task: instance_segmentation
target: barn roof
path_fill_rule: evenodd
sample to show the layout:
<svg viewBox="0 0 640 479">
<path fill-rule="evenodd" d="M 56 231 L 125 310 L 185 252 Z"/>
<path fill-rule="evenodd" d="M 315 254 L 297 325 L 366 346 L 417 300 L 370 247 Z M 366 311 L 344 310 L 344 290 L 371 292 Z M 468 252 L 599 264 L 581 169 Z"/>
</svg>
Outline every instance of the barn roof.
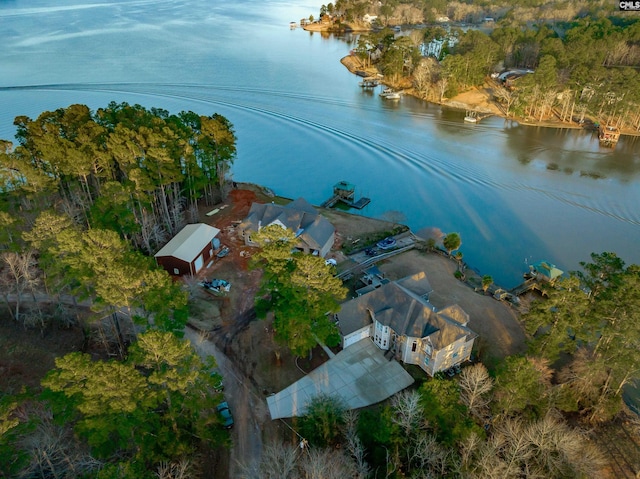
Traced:
<svg viewBox="0 0 640 479">
<path fill-rule="evenodd" d="M 188 224 L 177 234 L 161 249 L 153 257 L 164 257 L 171 256 L 186 262 L 190 263 L 200 254 L 203 249 L 221 230 L 203 223 L 197 224 Z"/>
</svg>

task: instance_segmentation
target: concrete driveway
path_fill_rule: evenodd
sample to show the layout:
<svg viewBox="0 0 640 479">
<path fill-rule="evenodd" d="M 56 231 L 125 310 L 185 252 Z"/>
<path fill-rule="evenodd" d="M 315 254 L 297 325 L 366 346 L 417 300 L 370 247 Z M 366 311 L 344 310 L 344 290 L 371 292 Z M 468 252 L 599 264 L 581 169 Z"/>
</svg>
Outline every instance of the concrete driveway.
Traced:
<svg viewBox="0 0 640 479">
<path fill-rule="evenodd" d="M 398 362 L 385 358 L 383 352 L 367 337 L 348 347 L 307 375 L 285 389 L 267 398 L 267 403 L 272 420 L 303 415 L 307 404 L 315 396 L 321 394 L 341 396 L 349 409 L 359 408 L 380 402 L 411 385 L 415 381 Z"/>
</svg>

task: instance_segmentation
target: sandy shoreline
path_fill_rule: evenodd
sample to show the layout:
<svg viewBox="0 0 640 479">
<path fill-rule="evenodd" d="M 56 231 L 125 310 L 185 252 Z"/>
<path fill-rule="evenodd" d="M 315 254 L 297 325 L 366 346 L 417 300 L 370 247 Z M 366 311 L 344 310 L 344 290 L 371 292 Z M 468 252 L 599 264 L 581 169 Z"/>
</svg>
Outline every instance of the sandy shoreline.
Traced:
<svg viewBox="0 0 640 479">
<path fill-rule="evenodd" d="M 388 86 L 402 90 L 406 94 L 432 103 L 462 110 L 473 110 L 483 114 L 501 117 L 507 120 L 516 122 L 521 125 L 527 126 L 564 129 L 587 130 L 593 131 L 588 127 L 591 123 L 583 125 L 573 122 L 564 122 L 557 119 L 549 119 L 540 121 L 517 117 L 506 116 L 503 111 L 493 99 L 492 86 L 487 84 L 480 88 L 471 89 L 441 103 L 425 99 L 414 93 L 412 88 L 404 88 L 400 85 L 394 84 L 383 80 L 382 83 Z M 352 73 L 359 71 L 364 71 L 373 75 L 378 74 L 378 69 L 371 67 L 365 68 L 360 59 L 353 55 L 347 55 L 339 61 Z M 640 132 L 624 129 L 620 134 L 631 136 L 640 136 Z"/>
</svg>

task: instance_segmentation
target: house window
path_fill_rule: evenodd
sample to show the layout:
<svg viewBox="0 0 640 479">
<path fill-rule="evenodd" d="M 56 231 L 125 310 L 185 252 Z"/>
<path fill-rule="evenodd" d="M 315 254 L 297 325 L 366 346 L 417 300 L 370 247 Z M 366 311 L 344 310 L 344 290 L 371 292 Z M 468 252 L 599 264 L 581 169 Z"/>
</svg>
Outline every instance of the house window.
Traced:
<svg viewBox="0 0 640 479">
<path fill-rule="evenodd" d="M 424 363 L 425 365 L 429 365 L 430 361 L 430 358 L 429 357 L 425 357 L 424 359 Z"/>
<path fill-rule="evenodd" d="M 383 342 L 383 346 L 386 347 L 387 345 L 387 340 L 384 340 Z"/>
<path fill-rule="evenodd" d="M 425 344 L 424 347 L 424 352 L 425 354 L 430 356 L 432 352 L 432 350 L 431 345 L 427 344 Z"/>
<path fill-rule="evenodd" d="M 456 351 L 457 352 L 453 353 L 452 357 L 455 358 L 459 357 L 458 356 L 458 352 Z"/>
<path fill-rule="evenodd" d="M 417 349 L 417 342 L 414 341 L 412 345 L 412 352 L 415 352 Z"/>
<path fill-rule="evenodd" d="M 174 268 L 173 270 L 175 275 L 179 275 L 180 273 L 179 269 L 178 268 Z"/>
</svg>

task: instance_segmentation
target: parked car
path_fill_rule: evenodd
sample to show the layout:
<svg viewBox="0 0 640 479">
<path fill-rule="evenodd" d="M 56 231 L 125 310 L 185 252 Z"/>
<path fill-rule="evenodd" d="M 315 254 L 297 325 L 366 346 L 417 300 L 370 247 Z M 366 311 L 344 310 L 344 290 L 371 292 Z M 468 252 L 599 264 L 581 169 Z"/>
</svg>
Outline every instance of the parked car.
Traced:
<svg viewBox="0 0 640 479">
<path fill-rule="evenodd" d="M 335 259 L 332 258 L 325 260 L 325 262 L 326 265 L 335 266 L 333 267 L 337 266 L 337 261 Z"/>
<path fill-rule="evenodd" d="M 365 254 L 368 256 L 376 256 L 376 254 L 377 254 L 375 250 L 371 248 L 366 248 L 365 250 Z"/>
<path fill-rule="evenodd" d="M 391 237 L 388 237 L 378 242 L 377 245 L 379 248 L 384 250 L 389 249 L 395 246 L 396 242 L 395 238 Z"/>
<path fill-rule="evenodd" d="M 223 427 L 227 429 L 232 428 L 234 424 L 234 420 L 229 408 L 228 404 L 225 400 L 224 402 L 220 403 L 216 408 L 221 418 Z"/>
<path fill-rule="evenodd" d="M 209 281 L 205 280 L 198 283 L 201 286 L 208 290 L 218 293 L 229 292 L 230 290 L 231 284 L 225 280 L 219 279 L 213 279 Z"/>
<path fill-rule="evenodd" d="M 213 380 L 213 386 L 215 391 L 218 392 L 222 392 L 224 389 L 224 383 L 223 379 L 218 370 L 214 369 L 210 371 L 210 375 Z"/>
</svg>

